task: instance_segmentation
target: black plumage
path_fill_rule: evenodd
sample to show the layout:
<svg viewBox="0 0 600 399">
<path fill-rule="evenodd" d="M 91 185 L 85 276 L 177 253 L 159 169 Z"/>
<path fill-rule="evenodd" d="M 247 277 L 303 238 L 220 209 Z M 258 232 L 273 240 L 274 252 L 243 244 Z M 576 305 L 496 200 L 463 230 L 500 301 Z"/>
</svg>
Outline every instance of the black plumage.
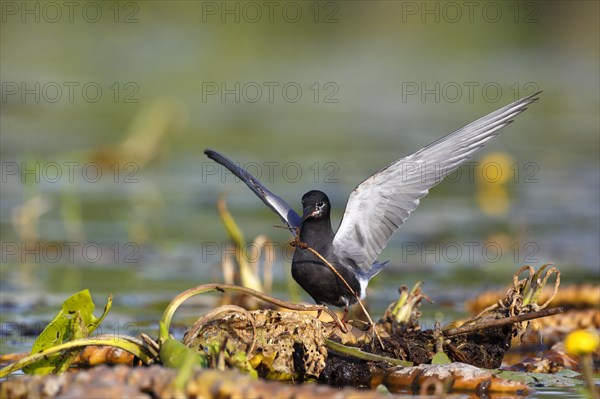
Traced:
<svg viewBox="0 0 600 399">
<path fill-rule="evenodd" d="M 350 194 L 343 218 L 337 231 L 333 231 L 330 220 L 331 204 L 326 194 L 315 190 L 307 192 L 302 198 L 303 214 L 299 215 L 282 199 L 271 192 L 246 171 L 222 155 L 212 150 L 205 150 L 206 155 L 227 168 L 248 185 L 256 195 L 286 223 L 294 234 L 299 228 L 299 239 L 323 256 L 337 271 L 361 299 L 365 296 L 368 283 L 385 265 L 376 259 L 387 244 L 392 234 L 401 227 L 431 188 L 469 159 L 490 140 L 498 135 L 500 129 L 508 124 L 530 104 L 537 101 L 538 92 L 499 109 L 445 136 L 416 152 L 394 162 L 362 182 Z M 297 246 L 292 262 L 292 274 L 295 280 L 317 303 L 347 308 L 357 302 L 356 297 L 320 259 L 306 249 Z"/>
</svg>

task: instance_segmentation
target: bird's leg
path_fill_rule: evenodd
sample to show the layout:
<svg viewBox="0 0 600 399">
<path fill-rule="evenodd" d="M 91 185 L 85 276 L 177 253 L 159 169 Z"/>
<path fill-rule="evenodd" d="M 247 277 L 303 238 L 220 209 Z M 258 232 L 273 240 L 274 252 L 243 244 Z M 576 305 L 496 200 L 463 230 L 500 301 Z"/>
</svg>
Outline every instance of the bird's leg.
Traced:
<svg viewBox="0 0 600 399">
<path fill-rule="evenodd" d="M 341 320 L 341 322 L 345 324 L 347 320 L 346 319 L 346 318 L 348 314 L 349 309 L 348 306 L 345 306 L 343 316 Z"/>
</svg>

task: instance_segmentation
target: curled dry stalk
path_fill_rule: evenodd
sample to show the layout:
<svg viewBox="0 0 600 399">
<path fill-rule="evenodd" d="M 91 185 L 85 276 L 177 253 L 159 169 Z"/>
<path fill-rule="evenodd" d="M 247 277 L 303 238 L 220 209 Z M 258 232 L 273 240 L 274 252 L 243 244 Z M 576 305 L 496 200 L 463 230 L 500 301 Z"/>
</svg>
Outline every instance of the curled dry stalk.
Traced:
<svg viewBox="0 0 600 399">
<path fill-rule="evenodd" d="M 527 265 L 521 267 L 517 273 L 513 276 L 513 285 L 521 284 L 525 284 L 523 291 L 523 308 L 520 312 L 527 311 L 531 311 L 538 312 L 544 310 L 551 302 L 555 297 L 558 292 L 560 284 L 560 272 L 556 267 L 551 267 L 546 270 L 547 267 L 553 265 L 552 263 L 542 265 L 537 272 L 533 267 Z M 554 274 L 556 274 L 553 292 L 546 302 L 541 305 L 537 303 L 548 280 Z M 517 337 L 520 341 L 526 332 L 529 324 L 521 321 L 517 330 Z M 518 277 L 524 270 L 528 270 L 528 278 L 518 281 Z"/>
<path fill-rule="evenodd" d="M 233 285 L 221 284 L 204 284 L 187 290 L 181 293 L 172 300 L 165 310 L 161 319 L 161 323 L 166 327 L 160 331 L 160 340 L 165 340 L 169 338 L 168 333 L 173 315 L 180 305 L 188 299 L 197 295 L 210 292 L 234 292 L 241 293 L 253 296 L 261 300 L 283 308 L 299 311 L 308 311 L 325 312 L 332 317 L 334 321 L 342 331 L 347 332 L 347 329 L 334 312 L 325 306 L 319 305 L 302 305 L 290 303 L 270 296 L 252 289 Z"/>
<path fill-rule="evenodd" d="M 370 315 L 362 303 L 358 295 L 351 287 L 346 281 L 332 265 L 320 254 L 315 250 L 300 240 L 300 239 L 298 234 L 296 230 L 296 236 L 294 241 L 290 243 L 293 247 L 297 247 L 308 250 L 316 256 L 343 282 L 346 287 L 352 294 L 356 299 L 358 304 L 368 320 L 371 328 L 374 334 L 377 338 L 380 345 L 382 349 L 386 349 L 381 338 L 375 328 L 375 324 L 372 319 Z M 344 327 L 342 331 L 346 332 Z"/>
<path fill-rule="evenodd" d="M 545 264 L 537 271 L 532 266 L 526 265 L 521 267 L 513 276 L 513 287 L 510 288 L 505 298 L 486 308 L 477 315 L 476 319 L 491 311 L 508 309 L 511 316 L 520 313 L 524 307 L 528 307 L 534 311 L 539 311 L 543 309 L 553 300 L 557 293 L 560 285 L 560 272 L 557 268 L 553 267 L 547 270 L 543 278 L 541 276 L 545 269 L 553 263 Z M 552 274 L 556 274 L 556 278 L 553 293 L 543 305 L 538 305 L 537 302 L 547 281 Z M 519 280 L 519 277 L 523 271 L 529 272 L 526 278 Z"/>
<path fill-rule="evenodd" d="M 521 337 L 527 328 L 522 323 L 533 319 L 555 315 L 563 312 L 562 308 L 545 309 L 557 294 L 560 283 L 560 271 L 554 267 L 547 269 L 552 263 L 542 265 L 537 271 L 532 266 L 526 265 L 521 267 L 513 276 L 513 285 L 508 291 L 505 297 L 482 311 L 474 318 L 464 323 L 461 327 L 445 330 L 444 335 L 449 336 L 467 333 L 508 324 L 518 324 L 516 336 Z M 556 277 L 553 293 L 545 303 L 541 305 L 536 304 L 548 280 L 554 273 Z M 486 315 L 496 311 L 506 312 L 507 317 L 500 319 L 486 320 Z M 527 270 L 527 277 L 519 280 L 519 276 Z"/>
<path fill-rule="evenodd" d="M 524 306 L 530 306 L 536 311 L 541 310 L 548 306 L 557 294 L 560 283 L 560 271 L 554 267 L 549 268 L 542 279 L 542 274 L 547 267 L 554 264 L 550 263 L 548 264 L 544 264 L 536 273 L 534 268 L 530 266 L 522 266 L 519 270 L 513 277 L 513 285 L 516 285 L 525 281 L 524 298 L 523 303 Z M 552 274 L 556 274 L 556 278 L 553 293 L 543 305 L 537 305 L 537 302 L 549 278 Z M 527 279 L 518 281 L 518 276 L 523 270 L 528 270 L 529 276 Z"/>
</svg>

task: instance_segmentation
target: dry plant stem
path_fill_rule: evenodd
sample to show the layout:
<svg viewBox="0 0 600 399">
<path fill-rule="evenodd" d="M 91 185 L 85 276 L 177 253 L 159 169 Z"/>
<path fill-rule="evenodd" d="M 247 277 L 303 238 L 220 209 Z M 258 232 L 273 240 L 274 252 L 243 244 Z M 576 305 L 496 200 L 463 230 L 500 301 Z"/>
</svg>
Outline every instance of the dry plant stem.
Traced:
<svg viewBox="0 0 600 399">
<path fill-rule="evenodd" d="M 435 351 L 436 353 L 443 352 L 444 336 L 444 334 L 441 327 L 441 323 L 439 322 L 435 322 L 433 336 L 435 340 Z"/>
<path fill-rule="evenodd" d="M 186 300 L 194 296 L 199 294 L 218 291 L 219 292 L 236 292 L 253 296 L 265 302 L 270 303 L 283 308 L 299 311 L 323 311 L 330 315 L 337 325 L 343 332 L 347 332 L 346 328 L 334 312 L 325 306 L 317 305 L 302 305 L 286 302 L 249 288 L 234 285 L 220 284 L 205 284 L 186 290 L 175 297 L 167 307 L 164 312 L 161 320 L 165 325 L 169 329 L 173 315 L 179 306 Z"/>
<path fill-rule="evenodd" d="M 538 311 L 547 307 L 557 294 L 560 283 L 560 271 L 554 267 L 547 270 L 543 278 L 538 278 L 546 267 L 553 264 L 549 263 L 544 265 L 537 271 L 531 266 L 526 265 L 521 267 L 513 276 L 513 286 L 508 290 L 507 297 L 512 298 L 512 302 L 509 306 L 504 304 L 505 299 L 501 299 L 481 311 L 475 318 L 476 319 L 489 312 L 498 309 L 504 309 L 508 308 L 513 316 L 518 300 L 524 306 L 530 306 L 533 310 Z M 537 301 L 547 281 L 552 274 L 556 274 L 556 278 L 553 293 L 543 305 L 537 305 Z M 528 272 L 527 278 L 519 280 L 519 275 L 524 271 Z"/>
<path fill-rule="evenodd" d="M 539 307 L 542 309 L 549 305 L 549 304 L 555 297 L 557 295 L 560 283 L 560 279 L 561 273 L 556 267 L 551 267 L 546 273 L 539 287 L 544 287 L 549 277 L 554 273 L 556 274 L 556 279 L 553 293 L 544 304 Z M 541 288 L 536 294 L 535 300 L 537 300 L 541 294 Z"/>
<path fill-rule="evenodd" d="M 537 271 L 532 266 L 526 265 L 522 266 L 513 276 L 513 289 L 521 288 L 520 292 L 524 295 L 523 301 L 523 305 L 534 305 L 537 311 L 546 307 L 553 299 L 557 294 L 560 283 L 560 272 L 557 268 L 552 267 L 546 271 L 543 278 L 540 277 L 546 268 L 553 265 L 553 263 L 548 263 L 541 266 Z M 542 288 L 546 285 L 547 281 L 552 274 L 556 274 L 556 280 L 554 286 L 554 292 L 542 306 L 536 304 L 541 294 Z M 528 271 L 528 277 L 518 281 L 518 276 L 524 271 Z"/>
<path fill-rule="evenodd" d="M 146 334 L 141 332 L 140 337 L 141 341 L 143 342 L 152 350 L 158 355 L 159 351 L 160 353 L 160 348 L 159 344 Z"/>
<path fill-rule="evenodd" d="M 384 345 L 380 337 L 375 328 L 375 324 L 364 306 L 356 293 L 345 280 L 329 262 L 320 254 L 318 252 L 299 240 L 299 237 L 296 237 L 296 241 L 291 244 L 293 247 L 297 245 L 304 249 L 308 250 L 316 256 L 329 267 L 334 274 L 341 280 L 356 299 L 363 312 L 366 316 L 374 333 L 378 340 L 382 349 L 385 349 Z"/>
<path fill-rule="evenodd" d="M 502 326 L 509 324 L 513 324 L 533 319 L 541 318 L 563 313 L 565 309 L 558 307 L 560 308 L 554 308 L 542 310 L 541 311 L 524 314 L 483 322 L 479 322 L 478 324 L 463 325 L 463 326 L 443 331 L 445 337 L 447 337 L 469 333 L 485 329 Z"/>
<path fill-rule="evenodd" d="M 184 345 L 189 346 L 190 342 L 198 333 L 204 324 L 214 319 L 218 316 L 221 316 L 226 313 L 241 313 L 245 315 L 252 327 L 253 335 L 251 344 L 245 353 L 248 355 L 253 352 L 256 342 L 256 330 L 255 319 L 249 311 L 241 307 L 234 305 L 224 305 L 211 311 L 196 321 L 192 328 L 188 331 L 186 336 L 183 341 Z"/>
</svg>

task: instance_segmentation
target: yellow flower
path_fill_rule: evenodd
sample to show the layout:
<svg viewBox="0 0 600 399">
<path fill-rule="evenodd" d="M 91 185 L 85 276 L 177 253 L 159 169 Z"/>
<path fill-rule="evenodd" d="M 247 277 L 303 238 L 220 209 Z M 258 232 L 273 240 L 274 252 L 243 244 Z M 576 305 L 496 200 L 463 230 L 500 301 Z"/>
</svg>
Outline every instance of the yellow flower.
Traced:
<svg viewBox="0 0 600 399">
<path fill-rule="evenodd" d="M 484 213 L 493 216 L 502 216 L 508 211 L 510 204 L 510 198 L 506 189 L 500 185 L 487 185 L 485 188 L 478 190 L 476 198 L 479 206 Z"/>
<path fill-rule="evenodd" d="M 512 180 L 516 181 L 519 176 L 517 174 L 519 169 L 515 169 L 518 164 L 507 154 L 503 152 L 492 152 L 481 159 L 476 165 L 475 177 L 478 183 L 484 186 L 488 186 L 492 185 L 501 186 L 507 184 Z"/>
<path fill-rule="evenodd" d="M 515 169 L 516 162 L 506 154 L 502 152 L 494 152 L 483 158 L 477 165 L 475 172 L 477 187 L 477 201 L 479 206 L 484 213 L 493 216 L 501 216 L 507 213 L 509 209 L 511 200 L 507 187 L 511 181 L 517 178 L 518 169 Z"/>
<path fill-rule="evenodd" d="M 575 355 L 580 355 L 593 353 L 598 350 L 600 343 L 600 337 L 596 333 L 586 330 L 577 330 L 572 332 L 566 337 L 565 342 L 565 348 L 568 353 Z"/>
</svg>

